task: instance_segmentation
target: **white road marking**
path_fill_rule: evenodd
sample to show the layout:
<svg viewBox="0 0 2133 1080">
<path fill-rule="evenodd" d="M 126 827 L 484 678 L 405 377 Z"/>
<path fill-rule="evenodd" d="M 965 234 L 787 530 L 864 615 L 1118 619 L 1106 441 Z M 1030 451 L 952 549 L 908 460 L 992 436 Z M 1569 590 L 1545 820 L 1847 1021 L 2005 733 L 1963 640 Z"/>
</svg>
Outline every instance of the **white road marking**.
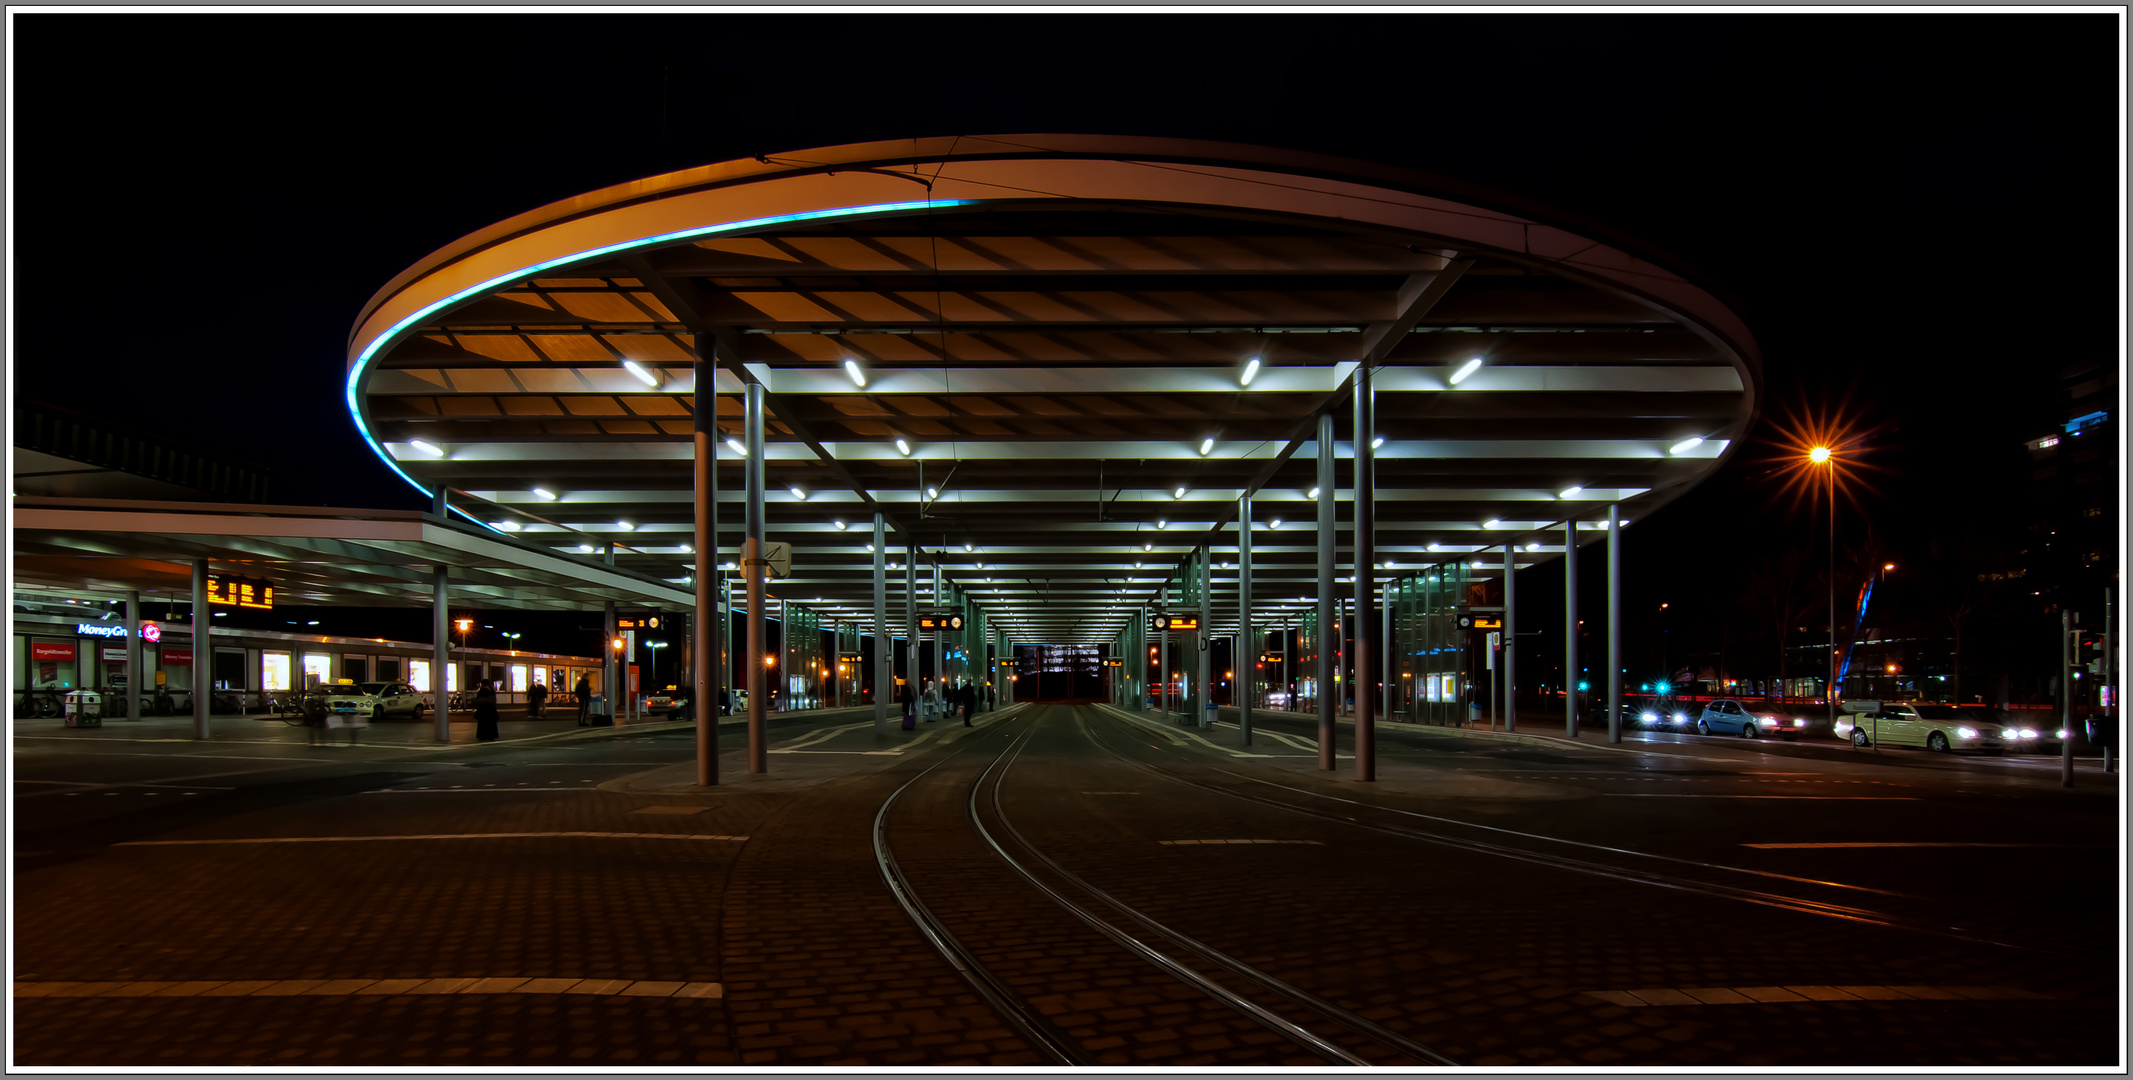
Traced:
<svg viewBox="0 0 2133 1080">
<path fill-rule="evenodd" d="M 118 843 L 111 846 L 181 846 L 255 844 L 358 842 L 368 841 L 557 838 L 658 839 L 714 841 L 747 841 L 747 836 L 676 833 L 637 833 L 582 831 L 540 831 L 532 832 L 441 834 L 357 835 L 351 836 L 238 838 L 132 841 Z"/>
<path fill-rule="evenodd" d="M 1162 845 L 1190 846 L 1195 845 L 1303 845 L 1324 846 L 1323 841 L 1288 839 L 1185 839 L 1157 841 Z"/>
<path fill-rule="evenodd" d="M 2018 987 L 1930 986 L 1850 986 L 1794 985 L 1784 986 L 1664 988 L 1612 991 L 1584 991 L 1584 995 L 1607 1003 L 1627 1007 L 1672 1007 L 1706 1005 L 1738 1005 L 1817 1001 L 1906 1000 L 2045 1000 L 2047 996 Z"/>
<path fill-rule="evenodd" d="M 1821 801 L 1921 801 L 1916 797 L 1884 796 L 1833 796 L 1777 795 L 1710 794 L 1690 793 L 1610 793 L 1602 793 L 1607 797 L 1689 798 L 1722 799 L 1816 800 Z"/>
<path fill-rule="evenodd" d="M 1961 842 L 1801 842 L 1797 843 L 1748 843 L 1741 846 L 1760 849 L 1840 849 L 1863 848 L 2034 848 L 2057 849 L 2092 849 L 2108 847 L 2109 845 L 2085 844 Z"/>
<path fill-rule="evenodd" d="M 722 983 L 639 980 L 595 980 L 571 978 L 532 978 L 518 977 L 304 980 L 196 981 L 14 982 L 14 998 L 51 997 L 348 996 L 367 995 L 531 993 L 673 998 L 720 999 L 723 995 Z"/>
</svg>

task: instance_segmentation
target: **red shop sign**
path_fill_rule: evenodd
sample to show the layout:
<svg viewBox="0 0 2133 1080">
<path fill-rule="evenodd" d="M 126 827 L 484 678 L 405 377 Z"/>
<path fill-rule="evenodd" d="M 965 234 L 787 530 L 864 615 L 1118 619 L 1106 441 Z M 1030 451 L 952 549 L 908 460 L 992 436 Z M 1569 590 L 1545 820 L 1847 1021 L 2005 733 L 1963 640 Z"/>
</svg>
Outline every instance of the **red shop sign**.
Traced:
<svg viewBox="0 0 2133 1080">
<path fill-rule="evenodd" d="M 71 643 L 33 642 L 31 644 L 31 660 L 42 660 L 73 661 L 76 657 L 76 646 Z"/>
<path fill-rule="evenodd" d="M 163 667 L 177 667 L 190 666 L 193 662 L 193 651 L 189 648 L 180 649 L 178 648 L 165 647 L 160 650 L 160 660 Z"/>
</svg>

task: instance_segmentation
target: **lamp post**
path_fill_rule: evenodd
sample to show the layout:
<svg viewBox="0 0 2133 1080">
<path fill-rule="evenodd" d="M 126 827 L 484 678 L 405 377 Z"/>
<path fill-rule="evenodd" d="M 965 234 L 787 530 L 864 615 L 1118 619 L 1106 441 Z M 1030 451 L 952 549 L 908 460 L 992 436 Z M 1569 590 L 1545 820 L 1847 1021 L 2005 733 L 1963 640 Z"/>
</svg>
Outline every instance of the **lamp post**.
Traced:
<svg viewBox="0 0 2133 1080">
<path fill-rule="evenodd" d="M 462 618 L 455 620 L 454 626 L 460 635 L 460 647 L 463 652 L 469 645 L 472 622 L 471 618 Z M 452 681 L 456 681 L 456 667 L 451 671 L 446 672 L 445 686 L 449 687 Z M 453 663 L 456 665 L 460 662 L 455 658 Z M 471 698 L 471 689 L 468 693 Z"/>
<path fill-rule="evenodd" d="M 649 663 L 651 680 L 649 680 L 653 686 L 664 686 L 657 680 L 657 651 L 669 644 L 663 641 L 645 641 L 644 647 L 651 652 L 651 658 Z"/>
<path fill-rule="evenodd" d="M 1834 545 L 1835 507 L 1834 499 L 1835 465 L 1831 448 L 1825 445 L 1819 445 L 1810 449 L 1808 456 L 1810 462 L 1824 467 L 1828 510 L 1828 635 L 1829 647 L 1826 690 L 1825 694 L 1828 719 L 1834 731 L 1837 708 L 1837 670 L 1835 607 L 1836 583 L 1836 566 Z"/>
</svg>

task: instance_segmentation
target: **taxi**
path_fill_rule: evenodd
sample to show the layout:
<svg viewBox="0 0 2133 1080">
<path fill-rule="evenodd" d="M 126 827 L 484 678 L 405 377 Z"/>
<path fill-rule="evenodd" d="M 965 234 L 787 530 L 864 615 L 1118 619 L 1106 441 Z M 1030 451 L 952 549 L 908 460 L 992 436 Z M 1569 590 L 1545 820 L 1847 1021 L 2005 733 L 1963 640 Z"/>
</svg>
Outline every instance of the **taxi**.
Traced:
<svg viewBox="0 0 2133 1080">
<path fill-rule="evenodd" d="M 1848 715 L 1837 720 L 1834 733 L 1860 747 L 1877 745 L 1921 747 L 1939 753 L 1962 751 L 1996 755 L 2003 753 L 2006 744 L 2004 727 L 2000 723 L 1982 718 L 1982 710 L 1966 710 L 1948 703 L 1882 702 L 1876 711 Z"/>
</svg>

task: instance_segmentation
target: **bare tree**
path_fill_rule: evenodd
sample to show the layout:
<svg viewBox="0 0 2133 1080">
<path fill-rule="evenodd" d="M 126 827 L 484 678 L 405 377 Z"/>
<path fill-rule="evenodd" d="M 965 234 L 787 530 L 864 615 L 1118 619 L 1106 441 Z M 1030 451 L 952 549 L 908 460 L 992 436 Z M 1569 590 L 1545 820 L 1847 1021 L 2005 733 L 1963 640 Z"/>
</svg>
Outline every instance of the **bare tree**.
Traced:
<svg viewBox="0 0 2133 1080">
<path fill-rule="evenodd" d="M 1767 555 L 1749 569 L 1742 589 L 1748 612 L 1760 629 L 1769 633 L 1768 642 L 1776 652 L 1780 697 L 1788 684 L 1790 643 L 1802 620 L 1808 617 L 1814 606 L 1803 585 L 1810 583 L 1806 568 L 1810 553 L 1807 545 L 1799 545 L 1775 555 Z"/>
</svg>

